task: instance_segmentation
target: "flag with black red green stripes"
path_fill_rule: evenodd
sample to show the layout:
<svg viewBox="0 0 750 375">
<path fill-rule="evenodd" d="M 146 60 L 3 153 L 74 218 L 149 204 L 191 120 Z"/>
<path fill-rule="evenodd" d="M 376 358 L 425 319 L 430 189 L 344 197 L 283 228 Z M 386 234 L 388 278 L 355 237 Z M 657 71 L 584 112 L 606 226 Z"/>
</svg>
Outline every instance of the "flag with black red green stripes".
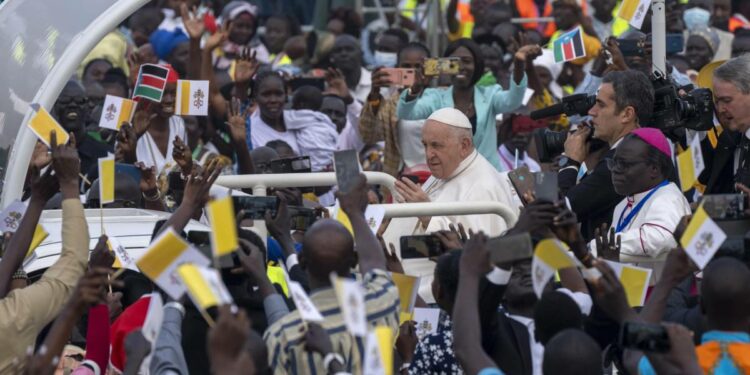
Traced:
<svg viewBox="0 0 750 375">
<path fill-rule="evenodd" d="M 133 92 L 133 98 L 142 97 L 153 101 L 160 102 L 167 82 L 169 71 L 166 67 L 154 64 L 143 64 L 140 68 L 138 77 L 135 88 Z"/>
<path fill-rule="evenodd" d="M 586 56 L 586 52 L 583 37 L 583 32 L 580 26 L 579 27 L 559 36 L 553 43 L 554 58 L 556 63 L 571 61 Z"/>
</svg>

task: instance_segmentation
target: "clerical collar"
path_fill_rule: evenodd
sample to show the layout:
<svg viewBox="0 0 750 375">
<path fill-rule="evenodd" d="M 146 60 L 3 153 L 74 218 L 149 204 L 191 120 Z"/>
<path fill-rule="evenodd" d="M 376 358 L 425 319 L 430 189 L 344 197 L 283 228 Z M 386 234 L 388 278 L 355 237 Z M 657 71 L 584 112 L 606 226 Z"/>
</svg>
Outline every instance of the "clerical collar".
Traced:
<svg viewBox="0 0 750 375">
<path fill-rule="evenodd" d="M 460 163 L 456 169 L 446 180 L 450 180 L 458 176 L 459 175 L 468 168 L 471 163 L 475 160 L 478 155 L 478 153 L 475 148 L 472 153 Z"/>
<path fill-rule="evenodd" d="M 622 142 L 625 137 L 624 136 L 620 138 L 610 147 L 610 149 L 614 149 Z"/>
<path fill-rule="evenodd" d="M 433 182 L 427 186 L 423 186 L 423 189 L 428 195 L 432 193 L 438 188 L 442 186 L 461 174 L 471 165 L 478 156 L 478 153 L 475 148 L 474 151 L 468 157 L 461 161 L 456 169 L 448 178 L 444 179 L 438 179 L 433 176 Z"/>
</svg>

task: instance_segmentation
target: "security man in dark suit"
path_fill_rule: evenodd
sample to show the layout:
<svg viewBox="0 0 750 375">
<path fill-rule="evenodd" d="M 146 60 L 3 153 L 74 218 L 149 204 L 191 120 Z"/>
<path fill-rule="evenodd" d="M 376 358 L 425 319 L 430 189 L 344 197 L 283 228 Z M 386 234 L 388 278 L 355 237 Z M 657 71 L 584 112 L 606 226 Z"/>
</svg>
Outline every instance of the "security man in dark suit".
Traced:
<svg viewBox="0 0 750 375">
<path fill-rule="evenodd" d="M 719 136 L 715 149 L 711 149 L 707 141 L 702 142 L 703 155 L 706 168 L 699 178 L 700 182 L 706 185 L 706 194 L 731 193 L 736 191 L 734 185 L 740 183 L 750 186 L 750 53 L 729 60 L 714 71 L 713 84 L 713 91 L 717 116 L 725 129 Z"/>
</svg>

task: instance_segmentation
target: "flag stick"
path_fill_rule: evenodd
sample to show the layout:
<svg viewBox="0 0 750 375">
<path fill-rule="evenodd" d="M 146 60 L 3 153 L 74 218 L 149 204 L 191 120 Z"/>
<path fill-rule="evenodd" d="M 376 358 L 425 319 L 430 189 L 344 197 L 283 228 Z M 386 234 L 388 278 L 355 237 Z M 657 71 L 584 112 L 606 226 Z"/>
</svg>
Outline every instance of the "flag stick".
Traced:
<svg viewBox="0 0 750 375">
<path fill-rule="evenodd" d="M 108 284 L 109 294 L 113 294 L 112 286 L 111 284 L 112 280 L 109 274 L 108 275 Z"/>
<path fill-rule="evenodd" d="M 103 205 L 101 202 L 101 198 L 100 201 L 100 217 L 101 231 L 100 235 L 104 235 L 106 234 L 105 232 L 103 216 Z"/>
<path fill-rule="evenodd" d="M 206 321 L 211 328 L 212 328 L 215 326 L 215 322 L 209 314 L 202 308 L 198 308 L 198 309 L 202 316 Z"/>
<path fill-rule="evenodd" d="M 116 279 L 123 274 L 126 270 L 126 268 L 124 267 L 119 269 L 113 274 L 112 278 L 115 279 Z"/>
</svg>

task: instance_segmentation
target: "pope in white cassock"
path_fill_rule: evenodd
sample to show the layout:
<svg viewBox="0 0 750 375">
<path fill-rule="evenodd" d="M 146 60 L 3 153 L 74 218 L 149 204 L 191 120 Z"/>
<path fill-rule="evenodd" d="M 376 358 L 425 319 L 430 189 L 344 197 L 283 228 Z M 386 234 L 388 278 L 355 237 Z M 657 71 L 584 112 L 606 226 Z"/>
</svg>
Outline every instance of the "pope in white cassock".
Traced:
<svg viewBox="0 0 750 375">
<path fill-rule="evenodd" d="M 469 119 L 460 111 L 454 108 L 443 108 L 433 113 L 426 121 L 422 131 L 422 140 L 428 167 L 432 175 L 421 187 L 406 178 L 396 182 L 396 189 L 404 202 L 442 202 L 493 201 L 503 203 L 517 212 L 520 205 L 505 173 L 500 173 L 482 156 L 475 150 L 472 139 L 472 128 Z M 498 236 L 509 228 L 507 224 L 499 215 L 477 215 L 422 217 L 414 230 L 414 234 L 429 233 L 449 229 L 449 224 L 462 224 L 467 230 L 471 229 L 475 232 L 482 231 L 489 236 Z"/>
</svg>

